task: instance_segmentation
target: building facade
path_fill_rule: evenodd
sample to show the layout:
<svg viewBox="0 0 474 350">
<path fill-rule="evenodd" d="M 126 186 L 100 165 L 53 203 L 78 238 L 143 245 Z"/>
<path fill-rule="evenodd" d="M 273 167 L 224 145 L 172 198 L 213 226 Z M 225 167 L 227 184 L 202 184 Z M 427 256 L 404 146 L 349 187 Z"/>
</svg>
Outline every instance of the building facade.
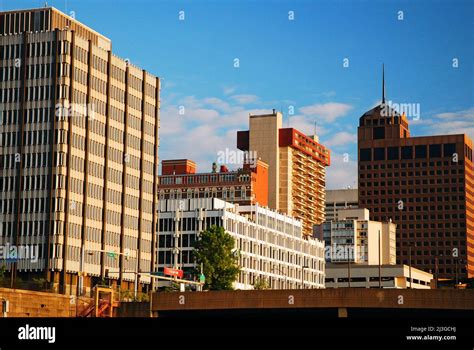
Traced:
<svg viewBox="0 0 474 350">
<path fill-rule="evenodd" d="M 111 40 L 53 8 L 45 8 L 0 13 L 0 52 L 1 62 L 0 101 L 1 105 L 0 120 L 0 244 L 39 245 L 39 258 L 36 262 L 24 261 L 8 264 L 7 268 L 12 271 L 12 278 L 30 279 L 42 275 L 56 288 L 65 293 L 77 293 L 79 274 L 86 290 L 105 277 L 124 288 L 133 286 L 138 271 L 150 271 L 155 262 L 155 236 L 158 154 L 159 102 L 160 83 L 158 78 L 114 55 L 111 50 Z M 150 284 L 150 277 L 143 276 L 139 279 L 140 287 Z"/>
<path fill-rule="evenodd" d="M 379 266 L 369 265 L 352 265 L 350 273 L 350 288 L 389 288 L 404 289 L 408 288 L 413 289 L 430 289 L 433 279 L 433 275 L 427 272 L 405 265 L 382 265 L 379 271 Z M 339 264 L 326 264 L 326 288 L 344 288 L 349 287 L 349 275 L 347 266 Z"/>
<path fill-rule="evenodd" d="M 259 115 L 249 115 L 249 130 L 237 132 L 237 147 L 243 151 L 253 152 L 270 166 L 268 171 L 269 199 L 269 207 L 280 211 L 299 219 L 303 222 L 303 234 L 309 236 L 313 234 L 313 225 L 324 222 L 326 174 L 325 168 L 330 165 L 330 151 L 318 142 L 317 136 L 308 136 L 292 128 L 282 128 L 282 114 L 273 110 L 271 114 Z"/>
<path fill-rule="evenodd" d="M 299 220 L 258 205 L 243 206 L 231 204 L 215 198 L 196 198 L 181 200 L 163 200 L 159 202 L 159 253 L 157 270 L 161 271 L 166 267 L 174 266 L 188 273 L 196 267 L 192 256 L 193 246 L 200 233 L 213 225 L 222 226 L 235 240 L 235 248 L 239 255 L 240 274 L 235 284 L 235 289 L 253 289 L 254 284 L 260 280 L 266 280 L 271 289 L 324 288 L 324 242 L 310 238 L 305 240 L 302 236 L 302 225 Z"/>
<path fill-rule="evenodd" d="M 354 208 L 358 208 L 358 189 L 337 189 L 335 190 L 326 190 L 325 221 L 331 221 L 339 219 L 337 215 L 339 209 Z"/>
<path fill-rule="evenodd" d="M 349 263 L 374 265 L 385 264 L 396 264 L 396 225 L 391 222 L 378 222 L 369 220 L 369 211 L 366 209 L 341 209 L 338 213 L 339 219 L 334 221 L 327 221 L 318 227 L 322 232 L 324 238 L 326 250 L 326 261 L 332 263 Z"/>
<path fill-rule="evenodd" d="M 365 113 L 360 119 L 358 130 L 358 173 L 359 205 L 370 210 L 372 219 L 378 221 L 387 221 L 391 219 L 397 224 L 397 264 L 408 264 L 410 251 L 413 265 L 425 271 L 431 271 L 438 278 L 449 278 L 474 276 L 474 186 L 472 148 L 472 142 L 466 134 L 416 137 L 410 137 L 408 118 L 387 107 L 384 96 L 382 104 Z"/>
<path fill-rule="evenodd" d="M 185 159 L 179 160 L 162 160 L 162 174 L 159 178 L 158 183 L 160 200 L 173 199 L 210 198 L 218 198 L 233 203 L 241 205 L 249 205 L 258 203 L 262 206 L 268 206 L 268 165 L 260 160 L 255 160 L 255 163 L 246 162 L 243 167 L 235 171 L 229 171 L 224 165 L 217 171 L 217 164 L 214 163 L 212 172 L 206 173 L 196 173 L 196 165 L 193 161 Z"/>
</svg>

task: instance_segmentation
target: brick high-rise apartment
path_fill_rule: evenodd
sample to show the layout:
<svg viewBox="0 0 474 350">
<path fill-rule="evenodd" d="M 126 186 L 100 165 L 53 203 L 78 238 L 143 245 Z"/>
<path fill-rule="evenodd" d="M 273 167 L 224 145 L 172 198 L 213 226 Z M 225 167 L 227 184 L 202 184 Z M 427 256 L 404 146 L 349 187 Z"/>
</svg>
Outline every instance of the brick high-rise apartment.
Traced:
<svg viewBox="0 0 474 350">
<path fill-rule="evenodd" d="M 0 244 L 39 245 L 39 258 L 37 262 L 22 260 L 7 264 L 8 269 L 13 270 L 12 277 L 28 280 L 42 275 L 63 293 L 76 293 L 80 274 L 85 273 L 84 288 L 90 288 L 104 277 L 125 288 L 133 287 L 138 271 L 151 271 L 156 254 L 155 247 L 156 198 L 158 155 L 159 97 L 160 83 L 158 78 L 112 54 L 110 40 L 54 8 L 0 12 L 0 141 Z M 149 277 L 139 276 L 140 288 L 150 284 Z"/>
<path fill-rule="evenodd" d="M 382 104 L 365 113 L 360 119 L 358 130 L 358 164 L 359 206 L 370 210 L 371 220 L 384 221 L 391 219 L 397 224 L 397 264 L 408 264 L 411 248 L 411 259 L 413 266 L 432 273 L 439 278 L 459 278 L 474 275 L 474 184 L 472 150 L 472 142 L 466 134 L 411 137 L 407 117 L 391 110 L 387 114 L 388 108 L 383 95 Z"/>
<path fill-rule="evenodd" d="M 317 136 L 308 136 L 293 128 L 282 128 L 282 114 L 273 110 L 271 114 L 261 115 L 249 115 L 249 130 L 237 132 L 237 146 L 240 150 L 256 152 L 256 156 L 268 164 L 269 207 L 281 211 L 303 221 L 303 235 L 313 235 L 313 225 L 324 223 L 325 209 L 325 177 L 326 171 L 325 167 L 330 165 L 330 151 L 318 142 Z"/>
</svg>

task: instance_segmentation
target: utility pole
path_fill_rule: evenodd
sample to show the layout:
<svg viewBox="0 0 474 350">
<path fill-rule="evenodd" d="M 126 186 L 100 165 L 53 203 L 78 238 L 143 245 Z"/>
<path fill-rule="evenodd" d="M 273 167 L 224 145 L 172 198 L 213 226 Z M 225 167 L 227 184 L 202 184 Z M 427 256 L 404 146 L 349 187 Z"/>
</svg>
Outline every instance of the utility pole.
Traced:
<svg viewBox="0 0 474 350">
<path fill-rule="evenodd" d="M 182 212 L 184 204 L 184 201 L 180 200 L 177 209 L 176 207 L 175 224 L 174 247 L 174 257 L 173 268 L 177 270 L 182 264 L 182 237 L 181 233 L 182 227 L 181 228 L 182 218 Z M 174 276 L 175 280 L 177 280 L 177 276 Z M 180 288 L 181 290 L 181 283 Z"/>
<path fill-rule="evenodd" d="M 82 243 L 81 252 L 80 269 L 79 274 L 80 272 L 78 283 L 77 297 L 82 295 L 83 288 L 84 274 L 84 269 L 85 249 L 85 245 L 83 244 Z"/>
<path fill-rule="evenodd" d="M 283 270 L 276 266 L 271 266 L 270 273 L 271 273 L 276 270 L 277 271 L 285 277 L 284 288 L 281 289 L 287 289 L 288 280 L 288 276 L 287 275 Z"/>
<path fill-rule="evenodd" d="M 138 281 L 140 277 L 139 272 L 139 257 L 138 252 L 137 250 L 137 255 L 135 261 L 136 259 L 135 274 L 135 279 L 134 290 L 134 294 L 135 300 L 137 300 L 138 286 Z"/>
<path fill-rule="evenodd" d="M 379 269 L 378 267 L 379 273 L 379 288 L 382 288 L 382 283 L 381 274 L 382 276 L 381 269 L 381 232 L 382 231 L 378 230 L 378 257 Z"/>
<path fill-rule="evenodd" d="M 179 229 L 180 218 L 180 214 L 179 207 L 178 209 L 177 207 L 174 222 L 175 220 L 175 224 L 174 245 L 174 252 L 173 267 L 174 269 L 178 269 L 179 261 L 179 238 L 180 234 Z"/>
<path fill-rule="evenodd" d="M 409 279 L 410 281 L 409 288 L 412 289 L 412 248 L 410 244 L 409 249 Z"/>
<path fill-rule="evenodd" d="M 304 289 L 304 265 L 302 268 L 301 284 L 301 289 Z"/>
<path fill-rule="evenodd" d="M 306 265 L 304 265 L 303 267 L 302 265 L 302 269 L 301 284 L 301 289 L 304 289 L 304 270 L 310 267 Z"/>
<path fill-rule="evenodd" d="M 455 289 L 458 288 L 459 279 L 458 274 L 458 258 L 455 257 L 454 259 L 455 261 Z"/>
<path fill-rule="evenodd" d="M 349 258 L 348 263 L 348 286 L 350 289 L 351 285 L 351 262 Z"/>
<path fill-rule="evenodd" d="M 355 248 L 355 244 L 356 240 L 354 238 L 354 247 L 353 249 L 349 249 L 348 256 L 348 262 L 347 260 L 348 266 L 348 288 L 352 287 L 351 286 L 351 263 L 353 258 L 355 262 L 355 256 L 354 252 Z"/>
</svg>

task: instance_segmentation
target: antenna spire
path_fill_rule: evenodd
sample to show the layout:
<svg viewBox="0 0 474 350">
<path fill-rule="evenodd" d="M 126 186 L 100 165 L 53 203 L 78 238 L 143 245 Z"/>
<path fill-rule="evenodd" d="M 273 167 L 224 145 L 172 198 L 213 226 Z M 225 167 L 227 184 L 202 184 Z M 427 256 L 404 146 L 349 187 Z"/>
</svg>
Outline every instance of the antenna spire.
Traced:
<svg viewBox="0 0 474 350">
<path fill-rule="evenodd" d="M 382 66 L 382 104 L 385 104 L 385 87 L 384 70 L 384 63 Z"/>
</svg>

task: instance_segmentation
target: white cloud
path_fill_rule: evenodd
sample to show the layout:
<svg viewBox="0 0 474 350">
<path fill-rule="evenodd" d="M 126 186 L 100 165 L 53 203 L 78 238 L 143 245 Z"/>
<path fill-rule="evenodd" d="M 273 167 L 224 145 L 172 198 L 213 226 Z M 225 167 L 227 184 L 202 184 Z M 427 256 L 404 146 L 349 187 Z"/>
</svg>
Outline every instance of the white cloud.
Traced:
<svg viewBox="0 0 474 350">
<path fill-rule="evenodd" d="M 333 122 L 340 117 L 344 116 L 349 111 L 353 108 L 351 105 L 340 103 L 332 102 L 321 104 L 316 104 L 305 106 L 298 109 L 303 115 L 307 116 L 316 117 L 320 121 L 329 122 Z"/>
<path fill-rule="evenodd" d="M 421 119 L 419 124 L 424 133 L 433 135 L 452 134 L 467 134 L 474 140 L 474 108 L 470 108 L 468 109 L 455 112 L 448 112 L 435 114 L 431 119 Z"/>
<path fill-rule="evenodd" d="M 161 111 L 161 124 L 160 133 L 161 137 L 160 154 L 160 159 L 186 158 L 194 160 L 198 166 L 198 172 L 210 172 L 212 162 L 217 160 L 218 152 L 227 149 L 236 151 L 236 130 L 248 130 L 248 122 L 249 114 L 263 114 L 268 113 L 269 109 L 249 109 L 237 104 L 233 104 L 219 98 L 211 97 L 199 99 L 194 96 L 189 96 L 179 100 L 175 103 L 168 105 L 163 100 L 164 107 Z M 332 152 L 332 165 L 327 168 L 327 188 L 340 188 L 350 186 L 354 187 L 357 180 L 357 167 L 355 159 L 344 162 L 343 155 Z M 312 135 L 314 131 L 314 116 L 300 114 L 291 117 L 289 126 L 299 130 L 308 135 Z M 339 132 L 321 143 L 327 146 L 333 146 L 353 143 L 355 136 L 345 132 Z M 316 130 L 318 135 L 328 134 L 328 126 L 320 126 L 319 121 Z M 179 106 L 185 106 L 185 115 L 179 115 Z M 228 167 L 235 169 L 238 165 Z M 286 122 L 282 127 L 287 127 Z"/>
<path fill-rule="evenodd" d="M 238 95 L 234 95 L 230 97 L 235 101 L 240 104 L 248 104 L 257 102 L 259 99 L 259 97 L 255 95 L 249 94 L 242 94 Z"/>
<path fill-rule="evenodd" d="M 301 115 L 296 115 L 289 118 L 289 127 L 296 129 L 301 132 L 307 135 L 314 135 L 315 131 L 318 136 L 324 135 L 328 132 L 324 127 L 319 125 L 317 122 L 315 126 L 315 121 L 305 116 Z M 283 127 L 287 127 L 287 125 L 283 125 Z"/>
<path fill-rule="evenodd" d="M 352 158 L 347 154 L 340 154 L 331 152 L 331 165 L 325 169 L 327 170 L 326 177 L 326 189 L 340 189 L 349 187 L 353 188 L 357 188 L 357 160 Z"/>
<path fill-rule="evenodd" d="M 357 136 L 355 133 L 351 133 L 343 131 L 332 135 L 332 137 L 328 140 L 324 142 L 323 142 L 326 147 L 333 147 L 342 146 L 350 144 L 353 144 L 357 142 Z"/>
<path fill-rule="evenodd" d="M 160 159 L 186 158 L 194 160 L 198 166 L 198 171 L 210 171 L 212 162 L 216 160 L 218 152 L 225 149 L 236 150 L 236 130 L 247 130 L 249 114 L 262 114 L 269 111 L 261 109 L 245 109 L 241 106 L 231 104 L 221 99 L 214 97 L 198 99 L 192 95 L 181 99 L 176 103 L 171 104 L 161 110 L 160 134 L 161 136 Z M 184 107 L 184 114 L 179 114 L 180 106 Z M 167 105 L 165 100 L 162 105 Z"/>
<path fill-rule="evenodd" d="M 332 90 L 330 91 L 328 91 L 322 92 L 316 95 L 322 96 L 327 98 L 331 98 L 335 96 L 336 96 L 336 92 Z"/>
<path fill-rule="evenodd" d="M 227 102 L 221 99 L 214 97 L 207 97 L 202 100 L 203 104 L 221 111 L 228 112 L 232 111 L 232 110 L 236 108 L 232 106 Z"/>
<path fill-rule="evenodd" d="M 448 120 L 454 120 L 452 119 L 459 120 L 465 120 L 474 123 L 474 107 L 469 109 L 461 111 L 455 112 L 450 112 L 440 113 L 435 115 L 435 118 L 439 119 Z"/>
<path fill-rule="evenodd" d="M 223 88 L 223 92 L 225 95 L 229 95 L 235 92 L 236 88 L 235 86 L 228 86 Z"/>
</svg>

